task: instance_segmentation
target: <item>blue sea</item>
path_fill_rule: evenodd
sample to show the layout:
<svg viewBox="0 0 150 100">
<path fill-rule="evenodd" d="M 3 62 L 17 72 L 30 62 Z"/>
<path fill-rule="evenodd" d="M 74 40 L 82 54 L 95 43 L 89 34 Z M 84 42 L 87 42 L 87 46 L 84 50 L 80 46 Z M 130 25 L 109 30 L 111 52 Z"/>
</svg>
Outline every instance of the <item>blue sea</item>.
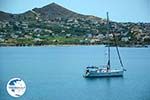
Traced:
<svg viewBox="0 0 150 100">
<path fill-rule="evenodd" d="M 150 100 L 150 48 L 129 48 L 125 47 L 119 48 L 122 59 L 124 65 L 127 70 L 124 74 L 124 77 L 110 78 L 95 78 L 93 79 L 83 78 L 83 75 L 85 67 L 95 65 L 95 66 L 104 65 L 107 63 L 107 48 L 102 45 L 97 45 L 95 46 L 54 46 L 32 47 L 0 47 L 0 100 Z M 16 98 L 10 96 L 7 92 L 6 88 L 7 82 L 12 78 L 19 78 L 23 79 L 25 83 L 27 88 L 25 93 L 23 96 Z M 113 68 L 120 68 L 120 66 L 117 54 L 115 48 L 111 47 L 111 64 Z"/>
</svg>

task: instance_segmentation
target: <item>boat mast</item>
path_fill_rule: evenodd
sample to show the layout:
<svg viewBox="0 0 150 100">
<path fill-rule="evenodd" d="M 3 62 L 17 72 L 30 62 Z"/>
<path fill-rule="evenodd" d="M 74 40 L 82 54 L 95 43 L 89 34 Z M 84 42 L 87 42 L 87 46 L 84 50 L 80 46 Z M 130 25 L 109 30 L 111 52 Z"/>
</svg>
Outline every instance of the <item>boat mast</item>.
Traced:
<svg viewBox="0 0 150 100">
<path fill-rule="evenodd" d="M 109 39 L 110 29 L 109 18 L 108 11 L 107 14 L 107 32 L 108 38 L 107 36 L 108 40 L 108 67 L 106 68 L 110 68 L 110 37 Z M 112 33 L 113 37 L 114 37 L 115 43 L 116 48 L 119 59 L 121 66 L 125 71 L 123 64 L 120 54 L 117 43 L 117 40 L 114 33 Z"/>
<path fill-rule="evenodd" d="M 107 32 L 108 44 L 108 61 L 107 66 L 108 64 L 107 68 L 110 69 L 110 38 L 109 37 L 110 31 L 109 18 L 108 11 L 107 14 Z"/>
</svg>

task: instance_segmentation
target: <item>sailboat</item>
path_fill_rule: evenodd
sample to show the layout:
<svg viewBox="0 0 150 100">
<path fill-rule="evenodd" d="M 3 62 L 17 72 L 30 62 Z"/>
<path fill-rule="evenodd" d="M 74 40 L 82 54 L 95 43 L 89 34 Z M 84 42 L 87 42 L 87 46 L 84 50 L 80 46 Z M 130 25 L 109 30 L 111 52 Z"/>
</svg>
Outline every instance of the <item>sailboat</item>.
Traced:
<svg viewBox="0 0 150 100">
<path fill-rule="evenodd" d="M 115 41 L 116 47 L 115 45 L 117 52 L 117 53 L 121 66 L 119 69 L 113 69 L 111 66 L 110 60 L 111 62 L 110 55 L 110 49 L 111 51 L 110 47 L 111 49 L 110 44 L 110 43 L 109 41 L 107 46 L 108 50 L 108 61 L 106 65 L 98 67 L 96 66 L 92 66 L 88 67 L 90 66 L 86 67 L 86 68 L 85 72 L 83 76 L 86 78 L 99 77 L 122 77 L 124 73 L 125 70 L 126 72 L 126 69 L 124 69 L 123 63 L 121 59 L 120 53 L 118 48 L 116 38 Z M 109 40 L 110 29 L 109 20 L 109 16 L 107 11 L 107 30 L 108 40 Z M 115 38 L 115 36 L 113 33 L 113 37 Z"/>
</svg>

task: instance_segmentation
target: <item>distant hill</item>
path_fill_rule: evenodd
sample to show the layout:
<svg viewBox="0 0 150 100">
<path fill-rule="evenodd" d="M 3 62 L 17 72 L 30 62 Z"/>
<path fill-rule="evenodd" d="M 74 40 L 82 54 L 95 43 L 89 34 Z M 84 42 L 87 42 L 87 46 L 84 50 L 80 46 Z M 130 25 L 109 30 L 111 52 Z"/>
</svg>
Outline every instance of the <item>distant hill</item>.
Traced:
<svg viewBox="0 0 150 100">
<path fill-rule="evenodd" d="M 80 14 L 73 11 L 67 9 L 55 3 L 51 3 L 51 4 L 45 6 L 41 8 L 35 8 L 20 14 L 13 14 L 0 11 L 0 46 L 2 45 L 6 46 L 7 45 L 39 45 L 60 44 L 105 44 L 111 41 L 112 44 L 114 44 L 114 34 L 117 39 L 119 45 L 129 44 L 130 45 L 139 44 L 141 45 L 146 44 L 150 44 L 150 23 L 132 23 L 130 22 L 122 23 L 111 21 L 110 22 L 110 41 L 108 41 L 107 36 L 108 36 L 107 31 L 107 23 L 106 19 L 103 19 L 95 16 L 89 15 Z"/>
<path fill-rule="evenodd" d="M 53 19 L 59 17 L 64 17 L 65 18 L 70 17 L 68 18 L 73 17 L 83 17 L 83 15 L 76 13 L 65 8 L 55 3 L 52 3 L 48 5 L 41 8 L 34 8 L 33 11 L 38 12 L 36 13 L 40 14 L 41 17 L 45 19 L 45 18 L 48 19 L 46 18 L 50 19 Z"/>
<path fill-rule="evenodd" d="M 38 17 L 42 19 L 43 20 L 52 20 L 56 18 L 67 18 L 65 19 L 70 18 L 84 18 L 97 20 L 101 20 L 102 19 L 94 16 L 85 15 L 74 12 L 63 7 L 55 3 L 51 3 L 51 4 L 45 6 L 41 8 L 35 8 L 24 13 L 20 14 L 13 14 L 0 11 L 0 21 L 7 21 L 5 20 L 9 21 L 18 20 L 16 21 L 23 20 L 29 20 L 33 19 L 32 20 L 36 19 L 36 17 Z"/>
<path fill-rule="evenodd" d="M 11 20 L 13 20 L 14 16 L 13 14 L 8 13 L 1 11 L 0 12 L 0 21 Z"/>
</svg>

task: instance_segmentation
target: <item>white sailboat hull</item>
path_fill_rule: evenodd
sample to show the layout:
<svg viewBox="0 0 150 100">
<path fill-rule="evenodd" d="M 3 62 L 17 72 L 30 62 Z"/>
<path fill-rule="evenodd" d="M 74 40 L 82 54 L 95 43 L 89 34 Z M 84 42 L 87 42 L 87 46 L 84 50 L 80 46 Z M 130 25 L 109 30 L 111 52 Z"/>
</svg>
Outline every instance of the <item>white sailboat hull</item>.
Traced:
<svg viewBox="0 0 150 100">
<path fill-rule="evenodd" d="M 87 73 L 85 73 L 84 77 L 122 77 L 124 72 L 123 70 L 112 70 L 108 71 L 101 72 L 95 71 L 91 71 Z"/>
</svg>

